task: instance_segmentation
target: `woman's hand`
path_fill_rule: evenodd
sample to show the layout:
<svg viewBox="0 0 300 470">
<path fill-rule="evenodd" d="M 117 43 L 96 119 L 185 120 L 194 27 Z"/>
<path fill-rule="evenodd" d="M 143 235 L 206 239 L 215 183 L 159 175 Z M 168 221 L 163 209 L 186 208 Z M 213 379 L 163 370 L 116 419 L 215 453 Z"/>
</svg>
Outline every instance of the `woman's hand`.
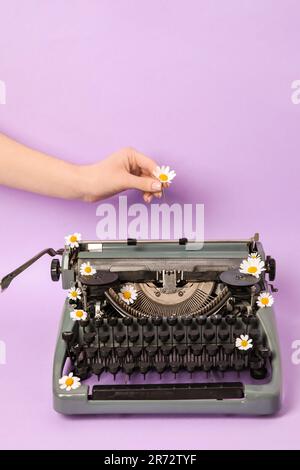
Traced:
<svg viewBox="0 0 300 470">
<path fill-rule="evenodd" d="M 152 174 L 157 166 L 156 162 L 150 158 L 132 148 L 124 148 L 108 157 L 104 160 L 94 164 L 78 167 L 79 188 L 81 193 L 80 196 L 83 200 L 92 202 L 106 198 L 125 190 L 130 189 L 137 189 L 143 192 L 143 197 L 146 202 L 150 202 L 154 196 L 160 198 L 162 194 L 162 183 Z"/>
</svg>

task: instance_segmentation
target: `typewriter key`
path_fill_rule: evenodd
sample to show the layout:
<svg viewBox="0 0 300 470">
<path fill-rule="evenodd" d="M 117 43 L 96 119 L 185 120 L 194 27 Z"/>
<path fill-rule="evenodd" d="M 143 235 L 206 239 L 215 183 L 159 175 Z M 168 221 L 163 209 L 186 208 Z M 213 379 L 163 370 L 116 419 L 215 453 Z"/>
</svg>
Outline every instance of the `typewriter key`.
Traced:
<svg viewBox="0 0 300 470">
<path fill-rule="evenodd" d="M 228 368 L 229 366 L 229 362 L 225 360 L 220 360 L 222 361 L 218 361 L 218 368 L 221 372 L 225 372 Z"/>
<path fill-rule="evenodd" d="M 166 369 L 167 366 L 166 363 L 162 362 L 156 362 L 154 366 L 156 371 L 159 373 L 161 379 L 162 374 Z"/>
<path fill-rule="evenodd" d="M 115 351 L 118 358 L 122 358 L 126 357 L 128 350 L 127 348 L 122 347 L 118 347 L 114 349 L 116 350 Z"/>
<path fill-rule="evenodd" d="M 117 325 L 118 321 L 119 320 L 115 317 L 110 317 L 108 320 L 108 325 L 112 327 L 115 327 Z"/>
<path fill-rule="evenodd" d="M 180 329 L 176 330 L 173 334 L 174 337 L 177 342 L 179 342 L 183 340 L 185 336 L 184 330 Z"/>
<path fill-rule="evenodd" d="M 87 332 L 89 333 L 84 333 L 83 337 L 84 341 L 88 344 L 91 344 L 94 340 L 96 336 L 96 333 L 94 332 Z"/>
<path fill-rule="evenodd" d="M 257 342 L 259 339 L 260 341 L 261 335 L 260 330 L 257 328 L 250 328 L 249 334 L 251 338 Z"/>
<path fill-rule="evenodd" d="M 204 371 L 208 373 L 212 368 L 213 367 L 213 363 L 210 361 L 204 361 L 202 366 Z"/>
<path fill-rule="evenodd" d="M 192 373 L 196 370 L 197 364 L 194 362 L 190 361 L 186 363 L 186 368 L 188 372 L 192 375 Z"/>
<path fill-rule="evenodd" d="M 126 337 L 126 335 L 124 333 L 120 332 L 118 334 L 117 332 L 114 336 L 115 339 L 117 343 L 121 344 L 122 343 L 123 343 Z"/>
<path fill-rule="evenodd" d="M 202 326 L 206 324 L 207 318 L 203 315 L 201 315 L 197 317 L 196 316 L 196 320 L 199 325 Z"/>
<path fill-rule="evenodd" d="M 249 320 L 249 322 L 252 327 L 257 328 L 259 324 L 259 322 L 257 318 L 258 317 L 256 317 L 253 315 L 252 314 Z"/>
<path fill-rule="evenodd" d="M 170 362 L 170 368 L 171 370 L 175 375 L 176 378 L 176 375 L 179 371 L 181 368 L 181 363 L 177 361 L 174 361 Z"/>
<path fill-rule="evenodd" d="M 126 317 L 122 319 L 123 323 L 125 326 L 129 326 L 132 325 L 133 321 L 132 317 Z"/>
<path fill-rule="evenodd" d="M 95 357 L 98 350 L 98 348 L 96 347 L 90 347 L 86 349 L 86 354 L 88 359 L 91 359 Z"/>
<path fill-rule="evenodd" d="M 80 320 L 79 323 L 80 325 L 83 329 L 88 326 L 90 321 L 88 317 L 84 320 Z"/>
<path fill-rule="evenodd" d="M 78 376 L 81 380 L 84 380 L 88 378 L 89 370 L 90 369 L 86 366 L 81 366 L 76 368 L 75 373 L 74 375 Z"/>
<path fill-rule="evenodd" d="M 104 370 L 105 369 L 104 365 L 97 363 L 96 363 L 92 365 L 92 372 L 96 375 L 97 375 L 99 381 L 100 376 Z"/>
<path fill-rule="evenodd" d="M 261 357 L 265 359 L 272 357 L 270 356 L 272 355 L 270 349 L 262 345 L 261 345 L 259 346 L 258 346 L 257 350 Z"/>
<path fill-rule="evenodd" d="M 233 325 L 236 323 L 236 316 L 231 314 L 227 315 L 226 314 L 225 321 L 228 323 L 226 324 Z"/>
<path fill-rule="evenodd" d="M 139 365 L 139 369 L 143 376 L 144 376 L 144 381 L 147 373 L 150 369 L 150 363 L 146 362 L 141 362 Z"/>
<path fill-rule="evenodd" d="M 141 356 L 142 352 L 142 348 L 140 347 L 133 347 L 135 346 L 131 347 L 130 346 L 129 350 L 133 357 L 133 358 L 137 358 Z"/>
<path fill-rule="evenodd" d="M 170 334 L 168 330 L 164 330 L 159 332 L 159 338 L 162 343 L 164 343 L 168 341 L 170 337 Z"/>
<path fill-rule="evenodd" d="M 212 328 L 208 328 L 204 331 L 203 335 L 206 341 L 212 341 L 215 337 L 215 332 Z"/>
<path fill-rule="evenodd" d="M 199 339 L 200 335 L 198 331 L 196 330 L 190 330 L 190 332 L 188 334 L 189 339 L 193 342 L 197 341 Z"/>
<path fill-rule="evenodd" d="M 198 344 L 194 344 L 192 345 L 191 346 L 191 350 L 194 356 L 198 356 L 201 355 L 203 349 L 203 345 Z"/>
<path fill-rule="evenodd" d="M 128 363 L 124 363 L 122 367 L 123 367 L 123 371 L 130 377 L 131 375 L 134 371 L 136 367 L 136 365 L 134 363 L 130 362 Z"/>
<path fill-rule="evenodd" d="M 145 342 L 149 344 L 150 343 L 154 340 L 155 336 L 154 332 L 150 331 L 146 331 L 143 333 L 143 337 L 145 341 Z"/>
<path fill-rule="evenodd" d="M 229 339 L 230 334 L 228 329 L 223 327 L 224 328 L 220 328 L 218 332 L 218 336 L 221 341 L 225 341 Z"/>
<path fill-rule="evenodd" d="M 158 348 L 154 346 L 147 346 L 146 349 L 146 351 L 149 357 L 153 357 L 157 354 Z"/>
<path fill-rule="evenodd" d="M 230 343 L 226 344 L 223 344 L 222 347 L 224 351 L 225 354 L 228 355 L 232 354 L 235 351 L 236 347 L 235 349 L 235 344 L 231 344 Z"/>
<path fill-rule="evenodd" d="M 179 344 L 175 346 L 175 349 L 179 356 L 184 356 L 187 352 L 187 346 Z"/>
<path fill-rule="evenodd" d="M 109 334 L 104 332 L 100 334 L 99 335 L 99 339 L 101 343 L 105 343 L 107 342 L 109 338 Z"/>
<path fill-rule="evenodd" d="M 268 374 L 267 369 L 264 367 L 260 368 L 262 369 L 250 369 L 250 374 L 252 378 L 257 380 L 261 380 L 265 379 Z"/>
<path fill-rule="evenodd" d="M 71 343 L 72 339 L 73 341 L 74 336 L 74 332 L 72 331 L 64 331 L 62 334 L 62 339 L 68 343 Z"/>
<path fill-rule="evenodd" d="M 235 361 L 234 359 L 233 365 L 234 369 L 238 372 L 241 372 L 239 371 L 243 370 L 244 366 L 244 361 L 241 359 L 236 359 Z"/>
<path fill-rule="evenodd" d="M 219 348 L 218 345 L 213 344 L 210 344 L 206 345 L 206 350 L 209 356 L 216 356 Z"/>
<path fill-rule="evenodd" d="M 153 324 L 156 326 L 160 326 L 162 323 L 162 318 L 158 316 L 157 316 L 153 318 Z"/>
<path fill-rule="evenodd" d="M 95 326 L 98 328 L 103 325 L 104 321 L 105 320 L 101 317 L 96 317 L 95 320 Z"/>
<path fill-rule="evenodd" d="M 222 316 L 219 314 L 214 314 L 210 316 L 210 319 L 213 325 L 218 325 L 220 324 L 222 320 Z"/>
<path fill-rule="evenodd" d="M 108 365 L 108 370 L 113 376 L 115 381 L 116 375 L 120 369 L 120 365 L 117 363 L 112 363 Z"/>
<path fill-rule="evenodd" d="M 135 343 L 138 341 L 139 337 L 139 333 L 138 331 L 134 331 L 130 333 L 129 333 L 128 337 L 130 342 Z"/>
<path fill-rule="evenodd" d="M 170 345 L 163 345 L 161 348 L 161 349 L 163 356 L 168 356 L 172 353 L 173 349 L 174 348 Z"/>
<path fill-rule="evenodd" d="M 112 352 L 112 348 L 104 346 L 103 346 L 99 348 L 99 352 L 100 356 L 102 359 L 106 359 L 110 356 Z"/>
<path fill-rule="evenodd" d="M 167 318 L 167 322 L 170 326 L 174 326 L 176 325 L 178 320 L 176 316 L 174 315 L 171 316 Z"/>
</svg>

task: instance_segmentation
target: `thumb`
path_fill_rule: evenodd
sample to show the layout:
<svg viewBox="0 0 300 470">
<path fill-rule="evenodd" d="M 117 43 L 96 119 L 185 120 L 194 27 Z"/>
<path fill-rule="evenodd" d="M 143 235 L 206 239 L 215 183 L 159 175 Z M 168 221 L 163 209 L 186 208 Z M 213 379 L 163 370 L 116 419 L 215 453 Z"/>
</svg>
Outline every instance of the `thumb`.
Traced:
<svg viewBox="0 0 300 470">
<path fill-rule="evenodd" d="M 136 189 L 140 190 L 144 192 L 157 192 L 161 191 L 162 186 L 160 182 L 156 179 L 151 177 L 143 176 L 137 176 L 130 174 L 128 176 L 128 188 L 132 189 Z"/>
</svg>

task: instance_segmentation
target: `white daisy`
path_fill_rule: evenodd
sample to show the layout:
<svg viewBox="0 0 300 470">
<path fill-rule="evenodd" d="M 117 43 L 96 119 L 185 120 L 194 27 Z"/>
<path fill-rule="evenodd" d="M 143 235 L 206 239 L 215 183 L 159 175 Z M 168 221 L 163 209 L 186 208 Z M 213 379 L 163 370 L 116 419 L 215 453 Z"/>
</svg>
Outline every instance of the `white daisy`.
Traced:
<svg viewBox="0 0 300 470">
<path fill-rule="evenodd" d="M 240 337 L 236 338 L 235 346 L 240 350 L 244 350 L 245 351 L 253 347 L 252 340 L 248 335 L 240 335 Z"/>
<path fill-rule="evenodd" d="M 162 183 L 171 183 L 171 181 L 175 178 L 176 174 L 174 170 L 170 170 L 170 167 L 168 166 L 160 166 L 162 167 L 157 166 L 153 173 L 154 176 Z"/>
<path fill-rule="evenodd" d="M 261 259 L 260 254 L 257 252 L 253 252 L 249 254 L 248 259 Z"/>
<path fill-rule="evenodd" d="M 59 379 L 60 389 L 64 389 L 67 391 L 71 391 L 72 389 L 74 390 L 80 387 L 80 378 L 74 376 L 72 372 L 71 372 L 67 375 L 65 375 Z"/>
<path fill-rule="evenodd" d="M 96 269 L 89 263 L 91 262 L 85 262 L 87 263 L 82 263 L 80 267 L 80 274 L 84 276 L 91 276 L 95 274 L 96 273 Z"/>
<path fill-rule="evenodd" d="M 76 233 L 71 234 L 66 236 L 65 239 L 65 244 L 71 248 L 78 248 L 79 246 L 79 241 L 81 241 L 81 234 L 76 232 Z"/>
<path fill-rule="evenodd" d="M 262 308 L 266 307 L 270 307 L 272 306 L 274 302 L 274 298 L 273 297 L 270 293 L 266 292 L 261 292 L 258 298 L 256 304 L 257 302 L 258 307 Z"/>
<path fill-rule="evenodd" d="M 74 301 L 82 299 L 81 298 L 82 293 L 81 289 L 75 287 L 71 287 L 71 288 L 68 292 L 68 297 L 70 300 L 74 300 Z"/>
<path fill-rule="evenodd" d="M 70 312 L 70 317 L 73 321 L 84 320 L 87 318 L 87 312 L 83 311 L 85 310 L 78 309 L 76 309 Z"/>
<path fill-rule="evenodd" d="M 123 286 L 120 291 L 119 294 L 120 298 L 126 303 L 128 304 L 128 305 L 133 303 L 137 298 L 137 292 L 133 285 L 126 284 L 128 285 Z"/>
<path fill-rule="evenodd" d="M 250 274 L 258 278 L 262 272 L 263 271 L 265 271 L 265 263 L 259 258 L 248 258 L 247 260 L 243 260 L 241 264 L 240 265 L 240 272 L 244 274 Z"/>
</svg>

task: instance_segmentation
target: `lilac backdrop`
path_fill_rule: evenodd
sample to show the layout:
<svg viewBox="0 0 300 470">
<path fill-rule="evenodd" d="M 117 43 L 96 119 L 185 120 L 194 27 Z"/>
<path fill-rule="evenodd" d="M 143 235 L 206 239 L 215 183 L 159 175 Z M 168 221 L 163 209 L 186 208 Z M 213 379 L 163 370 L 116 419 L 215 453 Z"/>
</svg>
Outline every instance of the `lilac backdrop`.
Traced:
<svg viewBox="0 0 300 470">
<path fill-rule="evenodd" d="M 176 169 L 178 176 L 168 195 L 168 202 L 205 203 L 205 234 L 207 238 L 247 237 L 258 230 L 268 252 L 278 259 L 278 271 L 276 305 L 283 359 L 285 396 L 282 411 L 276 418 L 245 418 L 182 416 L 128 416 L 67 418 L 54 413 L 51 401 L 51 373 L 53 352 L 64 294 L 59 285 L 49 282 L 49 259 L 41 260 L 16 281 L 6 293 L 0 296 L 0 340 L 5 341 L 7 349 L 7 364 L 0 366 L 0 448 L 210 448 L 299 448 L 300 388 L 300 367 L 291 363 L 291 342 L 300 337 L 298 299 L 299 253 L 299 179 L 300 107 L 291 102 L 291 83 L 300 77 L 299 42 L 300 3 L 296 0 L 229 0 L 225 1 L 175 0 L 64 0 L 40 1 L 0 0 L 0 80 L 5 81 L 7 90 L 6 105 L 0 105 L 0 130 L 28 145 L 78 163 L 92 162 L 125 145 L 132 145 Z M 64 234 L 76 229 L 88 238 L 96 238 L 96 205 L 50 199 L 1 187 L 0 277 L 46 246 L 61 247 Z M 130 193 L 130 201 L 141 201 L 138 193 Z"/>
</svg>

